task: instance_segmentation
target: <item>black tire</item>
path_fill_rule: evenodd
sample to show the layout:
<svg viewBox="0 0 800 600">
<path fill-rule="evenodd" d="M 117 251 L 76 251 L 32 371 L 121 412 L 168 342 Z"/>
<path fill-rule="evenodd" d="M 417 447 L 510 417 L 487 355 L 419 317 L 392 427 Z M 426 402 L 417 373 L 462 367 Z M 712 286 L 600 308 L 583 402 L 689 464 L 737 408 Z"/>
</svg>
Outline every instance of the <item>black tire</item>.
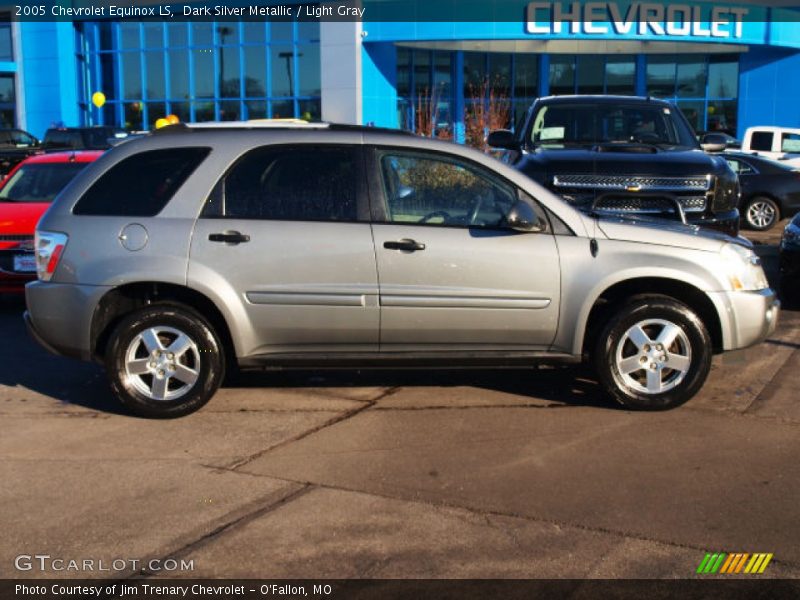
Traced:
<svg viewBox="0 0 800 600">
<path fill-rule="evenodd" d="M 781 215 L 779 206 L 773 199 L 766 196 L 757 196 L 748 200 L 745 205 L 743 213 L 743 218 L 748 228 L 757 231 L 766 231 L 774 227 L 780 219 Z"/>
<path fill-rule="evenodd" d="M 186 306 L 171 304 L 155 304 L 136 310 L 122 320 L 115 328 L 109 340 L 105 360 L 107 374 L 113 391 L 122 404 L 137 415 L 152 418 L 175 418 L 194 412 L 206 404 L 218 389 L 224 377 L 225 363 L 221 344 L 212 327 L 200 314 Z M 189 342 L 178 340 L 179 334 L 183 334 Z M 152 341 L 155 335 L 159 343 L 158 350 Z M 146 367 L 148 372 L 137 372 Z"/>
<path fill-rule="evenodd" d="M 593 360 L 595 369 L 604 388 L 618 402 L 630 409 L 652 411 L 670 409 L 681 405 L 693 397 L 703 385 L 710 370 L 712 355 L 712 344 L 707 329 L 697 315 L 685 305 L 669 297 L 658 296 L 634 299 L 620 308 L 607 324 L 597 342 Z M 669 345 L 659 344 L 659 336 L 676 330 L 667 328 L 666 323 L 679 330 Z M 649 340 L 639 346 L 632 341 L 639 333 L 629 334 L 637 324 Z M 622 370 L 622 366 L 634 369 L 625 374 Z M 669 341 L 668 335 L 661 341 Z M 678 368 L 670 368 L 670 362 Z"/>
</svg>

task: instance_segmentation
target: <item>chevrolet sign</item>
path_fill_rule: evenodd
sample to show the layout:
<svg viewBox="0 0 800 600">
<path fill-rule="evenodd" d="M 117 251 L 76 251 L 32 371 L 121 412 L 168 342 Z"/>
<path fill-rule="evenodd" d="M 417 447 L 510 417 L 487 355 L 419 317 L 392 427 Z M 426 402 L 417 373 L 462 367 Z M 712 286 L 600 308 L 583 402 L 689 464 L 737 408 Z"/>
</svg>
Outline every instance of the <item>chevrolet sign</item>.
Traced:
<svg viewBox="0 0 800 600">
<path fill-rule="evenodd" d="M 527 7 L 527 22 L 526 31 L 531 34 L 556 34 L 560 33 L 606 35 L 625 35 L 731 38 L 741 38 L 743 21 L 749 10 L 743 7 L 678 4 L 662 4 L 634 2 L 621 8 L 616 2 L 574 2 L 530 2 Z"/>
</svg>

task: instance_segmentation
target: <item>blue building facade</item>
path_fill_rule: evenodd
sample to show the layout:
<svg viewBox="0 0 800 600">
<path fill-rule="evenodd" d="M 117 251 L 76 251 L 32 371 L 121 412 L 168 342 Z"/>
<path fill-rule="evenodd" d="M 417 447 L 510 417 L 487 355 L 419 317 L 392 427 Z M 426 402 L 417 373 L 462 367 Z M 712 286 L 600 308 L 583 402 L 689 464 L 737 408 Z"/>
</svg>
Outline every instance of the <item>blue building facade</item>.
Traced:
<svg viewBox="0 0 800 600">
<path fill-rule="evenodd" d="M 475 109 L 490 102 L 506 106 L 503 125 L 514 126 L 537 95 L 598 93 L 648 95 L 674 100 L 698 130 L 724 130 L 740 136 L 748 125 L 800 126 L 800 13 L 795 8 L 771 8 L 762 4 L 663 3 L 508 0 L 513 17 L 500 20 L 424 21 L 410 7 L 426 6 L 413 0 L 401 4 L 409 20 L 389 19 L 364 0 L 364 18 L 361 22 L 61 21 L 14 21 L 0 13 L 0 118 L 5 126 L 19 126 L 40 137 L 49 126 L 108 124 L 134 130 L 151 129 L 157 119 L 173 113 L 184 121 L 294 117 L 352 122 L 419 130 L 431 125 L 436 134 L 463 140 Z M 107 99 L 102 109 L 91 105 L 91 95 L 100 90 Z"/>
<path fill-rule="evenodd" d="M 392 22 L 363 23 L 363 68 L 364 122 L 414 129 L 420 108 L 434 102 L 437 125 L 453 128 L 455 137 L 462 137 L 470 103 L 486 101 L 485 84 L 509 105 L 509 126 L 517 122 L 535 96 L 570 94 L 614 94 L 651 96 L 674 100 L 698 130 L 724 130 L 739 136 L 748 126 L 765 124 L 800 127 L 800 103 L 794 101 L 800 91 L 800 15 L 794 8 L 768 8 L 763 5 L 742 5 L 651 3 L 553 2 L 519 3 L 525 18 L 515 22 L 456 22 L 438 23 Z"/>
</svg>

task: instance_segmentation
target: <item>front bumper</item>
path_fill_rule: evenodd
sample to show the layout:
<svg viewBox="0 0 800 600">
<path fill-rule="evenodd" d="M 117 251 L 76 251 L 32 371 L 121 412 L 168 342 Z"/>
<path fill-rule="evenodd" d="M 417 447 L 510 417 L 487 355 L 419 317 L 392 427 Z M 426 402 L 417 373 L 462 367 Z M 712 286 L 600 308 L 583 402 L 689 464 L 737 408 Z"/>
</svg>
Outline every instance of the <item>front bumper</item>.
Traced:
<svg viewBox="0 0 800 600">
<path fill-rule="evenodd" d="M 774 332 L 777 325 L 780 309 L 780 302 L 775 291 L 769 288 L 761 290 L 746 292 L 720 292 L 709 294 L 717 306 L 722 319 L 723 349 L 727 351 L 746 348 L 762 342 Z"/>
<path fill-rule="evenodd" d="M 27 283 L 36 279 L 36 272 L 22 272 L 14 270 L 14 259 L 17 255 L 30 253 L 4 249 L 0 251 L 0 293 L 24 293 L 24 288 Z"/>
</svg>

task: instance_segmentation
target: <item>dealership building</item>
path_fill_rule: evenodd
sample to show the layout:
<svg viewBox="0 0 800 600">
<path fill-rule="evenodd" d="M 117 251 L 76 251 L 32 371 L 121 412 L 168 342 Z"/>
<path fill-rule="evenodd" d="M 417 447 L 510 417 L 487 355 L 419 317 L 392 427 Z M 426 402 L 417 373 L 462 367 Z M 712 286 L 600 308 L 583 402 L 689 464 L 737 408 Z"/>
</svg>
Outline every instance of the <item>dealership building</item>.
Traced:
<svg viewBox="0 0 800 600">
<path fill-rule="evenodd" d="M 105 124 L 136 130 L 152 128 L 157 119 L 173 113 L 185 122 L 297 117 L 418 129 L 421 114 L 430 114 L 436 130 L 463 139 L 466 113 L 489 97 L 508 107 L 507 125 L 515 124 L 536 96 L 567 94 L 647 95 L 674 100 L 698 130 L 726 130 L 740 136 L 748 125 L 800 126 L 800 9 L 733 2 L 729 4 L 613 1 L 425 2 L 414 0 L 393 4 L 394 12 L 378 1 L 364 0 L 362 21 L 322 21 L 306 19 L 248 21 L 165 18 L 130 20 L 101 15 L 57 21 L 14 16 L 14 10 L 0 14 L 0 118 L 4 127 L 21 127 L 40 137 L 48 127 Z M 100 108 L 92 104 L 92 95 L 100 90 L 107 100 Z M 454 14 L 430 8 L 447 5 Z"/>
</svg>

